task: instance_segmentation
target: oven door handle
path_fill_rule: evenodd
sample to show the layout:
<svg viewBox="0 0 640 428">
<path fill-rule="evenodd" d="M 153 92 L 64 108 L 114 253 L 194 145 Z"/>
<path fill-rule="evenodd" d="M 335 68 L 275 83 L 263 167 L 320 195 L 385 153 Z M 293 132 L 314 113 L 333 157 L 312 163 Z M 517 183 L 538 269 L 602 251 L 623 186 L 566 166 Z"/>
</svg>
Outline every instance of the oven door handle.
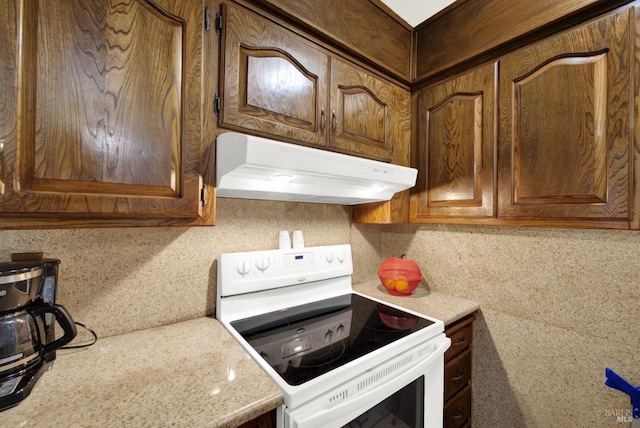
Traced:
<svg viewBox="0 0 640 428">
<path fill-rule="evenodd" d="M 288 423 L 284 425 L 288 428 L 326 428 L 330 420 L 332 426 L 343 426 L 372 408 L 407 385 L 425 375 L 424 395 L 425 395 L 424 405 L 434 410 L 431 414 L 427 411 L 424 423 L 426 428 L 437 427 L 441 428 L 443 424 L 442 409 L 443 405 L 444 365 L 444 353 L 449 348 L 451 340 L 443 334 L 429 341 L 437 346 L 434 351 L 404 372 L 395 375 L 381 385 L 332 407 L 326 407 L 321 404 L 328 401 L 327 396 L 335 394 L 335 390 L 292 411 L 286 410 Z"/>
</svg>

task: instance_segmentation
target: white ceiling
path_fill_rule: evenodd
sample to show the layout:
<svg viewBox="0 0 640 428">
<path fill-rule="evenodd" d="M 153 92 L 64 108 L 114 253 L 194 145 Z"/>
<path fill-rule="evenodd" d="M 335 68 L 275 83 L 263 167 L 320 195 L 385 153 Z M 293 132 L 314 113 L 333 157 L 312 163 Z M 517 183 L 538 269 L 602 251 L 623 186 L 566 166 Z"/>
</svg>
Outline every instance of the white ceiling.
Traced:
<svg viewBox="0 0 640 428">
<path fill-rule="evenodd" d="M 409 24 L 414 27 L 423 22 L 430 17 L 454 2 L 456 0 L 380 0 L 384 3 Z"/>
</svg>

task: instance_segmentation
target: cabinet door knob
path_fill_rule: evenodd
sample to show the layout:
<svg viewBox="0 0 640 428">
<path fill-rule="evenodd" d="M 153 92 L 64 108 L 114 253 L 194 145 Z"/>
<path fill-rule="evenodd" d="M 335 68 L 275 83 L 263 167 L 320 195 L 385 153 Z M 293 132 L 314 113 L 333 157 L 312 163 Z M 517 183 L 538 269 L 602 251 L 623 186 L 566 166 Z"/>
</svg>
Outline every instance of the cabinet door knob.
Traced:
<svg viewBox="0 0 640 428">
<path fill-rule="evenodd" d="M 326 117 L 325 110 L 323 107 L 321 110 L 321 116 L 320 125 L 321 135 L 325 135 L 324 134 L 326 123 Z"/>
</svg>

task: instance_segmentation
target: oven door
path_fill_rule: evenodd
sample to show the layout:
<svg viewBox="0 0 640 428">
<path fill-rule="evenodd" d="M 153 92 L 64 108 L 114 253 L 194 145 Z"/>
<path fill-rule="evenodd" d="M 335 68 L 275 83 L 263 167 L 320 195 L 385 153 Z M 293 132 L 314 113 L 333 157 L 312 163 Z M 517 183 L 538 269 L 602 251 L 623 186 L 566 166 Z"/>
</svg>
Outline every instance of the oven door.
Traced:
<svg viewBox="0 0 640 428">
<path fill-rule="evenodd" d="M 442 334 L 427 342 L 392 358 L 372 369 L 356 375 L 338 387 L 295 409 L 284 408 L 278 415 L 278 426 L 288 428 L 337 428 L 344 427 L 377 428 L 393 426 L 401 428 L 442 428 L 443 421 L 444 353 L 450 344 L 450 339 Z"/>
</svg>

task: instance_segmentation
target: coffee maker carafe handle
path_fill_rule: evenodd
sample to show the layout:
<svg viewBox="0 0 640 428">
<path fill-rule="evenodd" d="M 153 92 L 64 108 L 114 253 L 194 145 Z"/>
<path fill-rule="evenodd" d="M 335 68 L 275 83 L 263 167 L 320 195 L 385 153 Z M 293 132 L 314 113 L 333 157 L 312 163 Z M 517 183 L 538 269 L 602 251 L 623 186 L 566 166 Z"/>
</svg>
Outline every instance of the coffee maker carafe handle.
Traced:
<svg viewBox="0 0 640 428">
<path fill-rule="evenodd" d="M 45 304 L 34 308 L 31 312 L 35 315 L 44 315 L 42 314 L 50 313 L 54 315 L 58 324 L 63 328 L 63 335 L 59 338 L 52 342 L 44 344 L 44 354 L 56 350 L 72 341 L 77 336 L 77 331 L 75 323 L 66 309 L 62 305 L 56 304 Z"/>
</svg>

